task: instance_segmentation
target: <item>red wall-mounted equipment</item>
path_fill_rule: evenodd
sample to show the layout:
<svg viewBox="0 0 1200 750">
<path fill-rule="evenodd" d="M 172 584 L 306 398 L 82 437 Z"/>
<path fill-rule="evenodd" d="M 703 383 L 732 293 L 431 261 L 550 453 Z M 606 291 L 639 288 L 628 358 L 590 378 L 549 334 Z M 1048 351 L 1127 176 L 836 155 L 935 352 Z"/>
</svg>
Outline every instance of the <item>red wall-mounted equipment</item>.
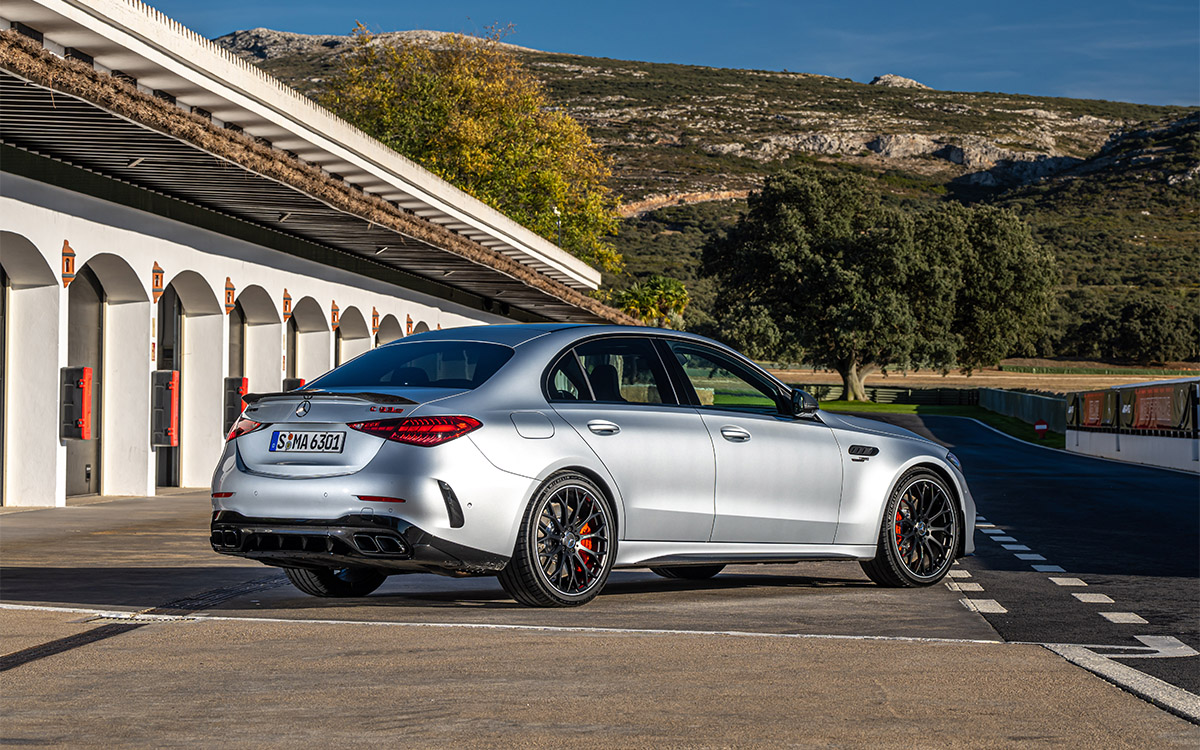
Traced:
<svg viewBox="0 0 1200 750">
<path fill-rule="evenodd" d="M 68 367 L 61 370 L 61 413 L 60 436 L 64 439 L 92 440 L 92 401 L 93 371 L 91 367 Z"/>
<path fill-rule="evenodd" d="M 151 445 L 157 447 L 177 447 L 179 442 L 179 370 L 157 370 L 152 373 L 151 434 Z"/>
</svg>

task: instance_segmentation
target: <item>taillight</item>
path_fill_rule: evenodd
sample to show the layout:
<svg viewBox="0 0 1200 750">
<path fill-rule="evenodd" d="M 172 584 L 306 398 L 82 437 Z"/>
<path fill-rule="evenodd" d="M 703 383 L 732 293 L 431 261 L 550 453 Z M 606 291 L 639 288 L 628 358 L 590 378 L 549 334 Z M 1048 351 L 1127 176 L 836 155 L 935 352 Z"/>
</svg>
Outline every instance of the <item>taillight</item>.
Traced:
<svg viewBox="0 0 1200 750">
<path fill-rule="evenodd" d="M 262 428 L 266 425 L 254 421 L 242 416 L 236 421 L 227 437 L 227 442 L 236 438 Z"/>
<path fill-rule="evenodd" d="M 427 447 L 441 444 L 462 436 L 482 426 L 479 420 L 466 416 L 430 416 L 368 421 L 348 424 L 351 429 L 400 443 Z"/>
</svg>

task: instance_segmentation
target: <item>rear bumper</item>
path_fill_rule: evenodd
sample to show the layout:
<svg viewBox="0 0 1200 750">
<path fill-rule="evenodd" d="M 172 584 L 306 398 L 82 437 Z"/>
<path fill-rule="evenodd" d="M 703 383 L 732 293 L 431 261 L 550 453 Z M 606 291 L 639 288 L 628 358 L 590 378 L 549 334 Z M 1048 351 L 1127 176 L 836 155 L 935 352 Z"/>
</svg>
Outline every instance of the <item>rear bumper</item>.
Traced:
<svg viewBox="0 0 1200 750">
<path fill-rule="evenodd" d="M 256 560 L 268 565 L 313 568 L 369 567 L 385 572 L 431 572 L 455 575 L 491 574 L 503 569 L 510 558 L 450 542 L 433 535 L 404 520 L 389 516 L 352 514 L 335 519 L 309 520 L 247 517 L 235 511 L 214 511 L 211 527 L 210 543 L 215 552 Z"/>
</svg>

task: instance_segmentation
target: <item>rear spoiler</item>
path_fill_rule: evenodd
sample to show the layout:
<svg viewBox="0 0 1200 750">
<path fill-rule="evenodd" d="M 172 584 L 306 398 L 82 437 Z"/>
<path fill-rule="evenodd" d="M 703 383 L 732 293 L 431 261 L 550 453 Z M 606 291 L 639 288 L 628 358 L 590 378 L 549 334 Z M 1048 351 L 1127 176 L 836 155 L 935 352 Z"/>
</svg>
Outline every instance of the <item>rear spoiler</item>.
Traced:
<svg viewBox="0 0 1200 750">
<path fill-rule="evenodd" d="M 314 396 L 319 396 L 338 399 L 349 399 L 384 404 L 416 404 L 417 402 L 407 398 L 391 394 L 368 392 L 345 393 L 316 390 L 299 389 L 291 391 L 258 394 L 254 393 L 246 394 L 242 399 L 248 406 L 263 400 L 288 397 L 292 398 L 299 397 L 305 399 L 310 399 Z"/>
</svg>

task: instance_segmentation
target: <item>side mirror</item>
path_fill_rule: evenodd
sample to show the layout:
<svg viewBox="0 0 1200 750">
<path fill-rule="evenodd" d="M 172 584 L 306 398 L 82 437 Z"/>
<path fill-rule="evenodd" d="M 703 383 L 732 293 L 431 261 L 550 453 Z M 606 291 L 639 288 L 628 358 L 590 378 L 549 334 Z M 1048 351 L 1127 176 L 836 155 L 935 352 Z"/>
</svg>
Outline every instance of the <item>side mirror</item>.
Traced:
<svg viewBox="0 0 1200 750">
<path fill-rule="evenodd" d="M 805 391 L 800 389 L 794 389 L 791 396 L 792 412 L 795 416 L 807 417 L 812 416 L 818 411 L 819 407 L 817 399 Z"/>
</svg>

